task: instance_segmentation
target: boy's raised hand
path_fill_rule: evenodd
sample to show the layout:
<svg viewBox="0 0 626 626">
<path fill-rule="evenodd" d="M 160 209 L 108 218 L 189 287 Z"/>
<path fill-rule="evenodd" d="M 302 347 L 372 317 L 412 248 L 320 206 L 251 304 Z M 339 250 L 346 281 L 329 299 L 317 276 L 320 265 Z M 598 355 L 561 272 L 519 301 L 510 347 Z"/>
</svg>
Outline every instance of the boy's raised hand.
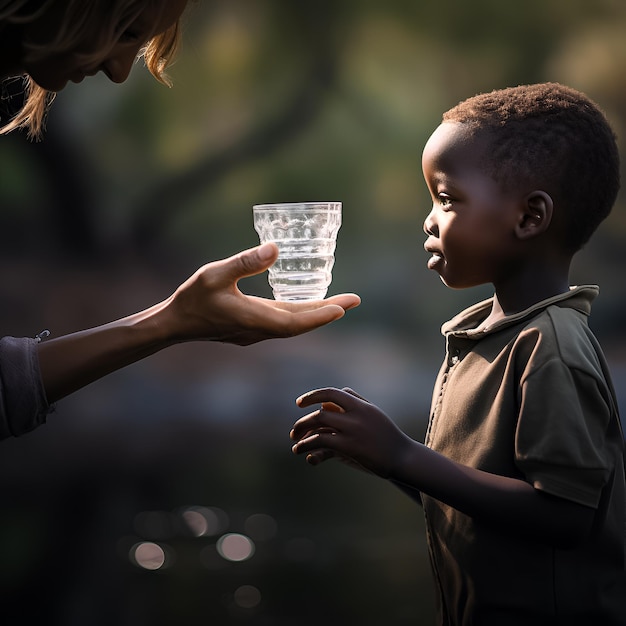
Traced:
<svg viewBox="0 0 626 626">
<path fill-rule="evenodd" d="M 290 434 L 291 439 L 297 442 L 292 447 L 294 454 L 306 454 L 307 463 L 316 465 L 331 458 L 336 458 L 384 478 L 393 478 L 395 468 L 402 459 L 404 453 L 410 449 L 412 440 L 399 429 L 385 413 L 350 389 L 324 388 L 308 392 L 296 400 L 296 404 L 301 407 L 306 407 L 316 404 L 321 404 L 321 408 L 303 417 L 296 422 Z"/>
</svg>

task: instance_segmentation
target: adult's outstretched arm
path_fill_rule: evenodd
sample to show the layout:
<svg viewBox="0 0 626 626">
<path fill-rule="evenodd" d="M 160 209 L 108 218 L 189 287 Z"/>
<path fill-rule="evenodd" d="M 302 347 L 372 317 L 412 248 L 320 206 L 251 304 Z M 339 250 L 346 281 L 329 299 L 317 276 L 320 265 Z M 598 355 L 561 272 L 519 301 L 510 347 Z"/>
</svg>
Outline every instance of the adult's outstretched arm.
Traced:
<svg viewBox="0 0 626 626">
<path fill-rule="evenodd" d="M 264 272 L 277 259 L 278 249 L 274 244 L 265 244 L 201 267 L 167 299 L 144 310 L 108 324 L 47 340 L 39 344 L 39 365 L 47 399 L 51 403 L 112 372 L 175 344 L 192 341 L 220 341 L 244 346 L 272 338 L 290 337 L 308 332 L 342 317 L 348 309 L 358 306 L 360 299 L 356 294 L 340 294 L 322 301 L 300 302 L 281 302 L 243 294 L 237 286 L 239 279 Z"/>
</svg>

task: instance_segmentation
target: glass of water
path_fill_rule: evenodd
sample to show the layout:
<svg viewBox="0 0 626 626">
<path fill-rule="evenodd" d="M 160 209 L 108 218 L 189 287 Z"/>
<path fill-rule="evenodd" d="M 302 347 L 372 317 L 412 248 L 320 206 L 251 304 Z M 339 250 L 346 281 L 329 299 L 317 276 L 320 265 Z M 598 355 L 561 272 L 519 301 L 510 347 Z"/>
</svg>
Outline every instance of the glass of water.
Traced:
<svg viewBox="0 0 626 626">
<path fill-rule="evenodd" d="M 262 243 L 275 242 L 279 249 L 279 255 L 276 262 L 269 269 L 269 283 L 272 288 L 275 299 L 280 301 L 299 300 L 319 300 L 325 297 L 332 278 L 337 235 L 341 225 L 342 213 L 342 202 L 304 202 L 296 203 L 261 204 L 253 207 L 254 226 Z"/>
</svg>

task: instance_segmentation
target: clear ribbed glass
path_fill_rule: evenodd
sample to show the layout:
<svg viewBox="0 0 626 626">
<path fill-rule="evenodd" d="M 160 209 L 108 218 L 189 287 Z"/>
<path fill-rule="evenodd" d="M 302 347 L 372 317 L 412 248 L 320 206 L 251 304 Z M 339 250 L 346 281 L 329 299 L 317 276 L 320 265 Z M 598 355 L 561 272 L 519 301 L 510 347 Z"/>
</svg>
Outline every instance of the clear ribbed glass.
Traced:
<svg viewBox="0 0 626 626">
<path fill-rule="evenodd" d="M 342 222 L 342 202 L 303 202 L 298 203 L 262 204 L 253 206 L 254 226 L 262 243 L 275 242 L 279 248 L 279 256 L 275 263 L 269 270 L 269 283 L 272 288 L 275 299 L 280 301 L 317 300 L 325 297 L 332 278 L 337 235 Z"/>
</svg>

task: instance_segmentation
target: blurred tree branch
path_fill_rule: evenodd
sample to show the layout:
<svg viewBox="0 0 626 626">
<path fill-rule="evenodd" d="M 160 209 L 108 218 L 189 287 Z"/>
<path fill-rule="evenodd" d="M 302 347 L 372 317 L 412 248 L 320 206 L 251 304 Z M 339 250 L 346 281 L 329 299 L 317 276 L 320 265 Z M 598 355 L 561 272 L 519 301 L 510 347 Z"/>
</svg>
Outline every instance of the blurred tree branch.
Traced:
<svg viewBox="0 0 626 626">
<path fill-rule="evenodd" d="M 297 86 L 290 97 L 249 131 L 244 139 L 217 154 L 210 154 L 198 160 L 192 167 L 153 186 L 136 207 L 136 218 L 132 229 L 131 243 L 145 251 L 152 249 L 173 219 L 180 217 L 180 207 L 189 204 L 189 200 L 230 171 L 271 152 L 288 143 L 314 121 L 324 106 L 326 98 L 336 87 L 340 51 L 337 37 L 332 36 L 341 23 L 342 7 L 331 0 L 298 2 L 282 1 L 276 2 L 277 30 L 282 26 L 290 32 L 292 43 L 306 60 L 299 73 Z"/>
</svg>

